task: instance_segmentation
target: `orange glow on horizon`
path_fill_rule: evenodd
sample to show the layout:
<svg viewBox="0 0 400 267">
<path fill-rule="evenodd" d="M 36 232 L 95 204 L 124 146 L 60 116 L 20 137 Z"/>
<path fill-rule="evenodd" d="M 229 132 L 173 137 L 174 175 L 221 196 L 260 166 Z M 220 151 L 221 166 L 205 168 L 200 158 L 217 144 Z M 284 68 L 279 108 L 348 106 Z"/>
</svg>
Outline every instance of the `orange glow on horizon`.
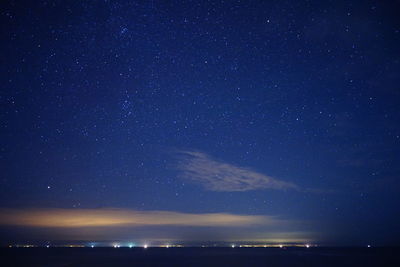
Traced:
<svg viewBox="0 0 400 267">
<path fill-rule="evenodd" d="M 167 211 L 140 211 L 125 209 L 113 209 L 30 209 L 18 210 L 4 209 L 0 210 L 0 224 L 5 225 L 41 227 L 86 227 L 109 226 L 124 226 L 122 225 L 137 226 L 168 225 L 199 226 L 245 226 L 257 224 L 269 225 L 279 223 L 279 220 L 272 216 L 238 215 L 226 213 L 210 213 L 196 214 Z"/>
</svg>

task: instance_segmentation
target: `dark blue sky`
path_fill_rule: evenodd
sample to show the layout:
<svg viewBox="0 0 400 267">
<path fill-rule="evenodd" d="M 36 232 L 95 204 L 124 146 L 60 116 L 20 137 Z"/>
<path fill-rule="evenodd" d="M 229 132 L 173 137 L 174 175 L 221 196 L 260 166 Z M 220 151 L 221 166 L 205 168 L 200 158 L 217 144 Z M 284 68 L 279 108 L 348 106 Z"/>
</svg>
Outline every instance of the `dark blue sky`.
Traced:
<svg viewBox="0 0 400 267">
<path fill-rule="evenodd" d="M 39 231 L 47 231 L 46 240 L 174 240 L 245 240 L 265 242 L 307 242 L 344 245 L 395 244 L 399 237 L 400 174 L 400 74 L 400 26 L 398 1 L 4 1 L 1 5 L 1 113 L 1 163 L 0 200 L 3 215 L 0 219 L 2 232 L 7 232 L 7 242 L 39 239 Z M 77 224 L 77 228 L 94 232 L 90 237 L 66 226 L 56 225 L 52 219 L 32 225 L 20 222 L 37 212 L 60 218 L 71 216 L 87 221 L 85 216 L 100 213 L 101 217 L 96 225 Z M 103 222 L 116 217 L 130 217 L 122 226 Z M 109 236 L 97 236 L 96 227 L 106 227 Z M 223 226 L 216 223 L 223 216 L 231 216 Z M 137 216 L 145 218 L 138 224 Z"/>
</svg>

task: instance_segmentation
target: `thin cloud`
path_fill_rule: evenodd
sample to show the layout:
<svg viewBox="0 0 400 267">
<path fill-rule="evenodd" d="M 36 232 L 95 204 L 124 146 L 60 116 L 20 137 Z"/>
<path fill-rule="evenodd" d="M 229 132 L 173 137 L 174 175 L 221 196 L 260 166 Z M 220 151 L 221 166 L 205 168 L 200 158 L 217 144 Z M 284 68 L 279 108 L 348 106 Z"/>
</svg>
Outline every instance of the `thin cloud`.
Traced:
<svg viewBox="0 0 400 267">
<path fill-rule="evenodd" d="M 282 222 L 273 216 L 239 215 L 227 213 L 202 213 L 198 214 L 177 212 L 173 211 L 140 211 L 128 209 L 115 209 L 109 208 L 107 209 L 0 209 L 0 225 L 35 227 L 64 227 L 68 228 L 87 227 L 134 226 L 142 227 L 145 226 L 187 226 L 210 227 L 242 226 L 263 225 L 276 225 Z"/>
<path fill-rule="evenodd" d="M 204 153 L 192 151 L 180 151 L 180 160 L 176 168 L 182 172 L 180 177 L 194 182 L 200 184 L 208 190 L 215 191 L 246 191 L 262 189 L 289 190 L 301 190 L 298 186 L 292 183 L 284 181 L 268 176 L 247 168 L 237 166 L 212 159 L 211 157 Z"/>
<path fill-rule="evenodd" d="M 133 242 L 139 244 L 162 244 L 186 242 L 190 244 L 214 241 L 233 241 L 277 242 L 292 243 L 301 240 L 312 240 L 319 237 L 312 222 L 293 220 L 279 216 L 257 215 L 246 215 L 226 213 L 188 213 L 173 211 L 141 211 L 129 209 L 104 208 L 98 209 L 68 209 L 46 208 L 24 209 L 13 209 L 1 208 L 0 213 L 0 234 L 2 238 L 1 244 L 5 244 L 19 240 L 25 241 L 30 240 L 39 244 L 51 240 L 59 244 L 87 242 L 97 242 L 107 244 L 118 242 Z"/>
</svg>

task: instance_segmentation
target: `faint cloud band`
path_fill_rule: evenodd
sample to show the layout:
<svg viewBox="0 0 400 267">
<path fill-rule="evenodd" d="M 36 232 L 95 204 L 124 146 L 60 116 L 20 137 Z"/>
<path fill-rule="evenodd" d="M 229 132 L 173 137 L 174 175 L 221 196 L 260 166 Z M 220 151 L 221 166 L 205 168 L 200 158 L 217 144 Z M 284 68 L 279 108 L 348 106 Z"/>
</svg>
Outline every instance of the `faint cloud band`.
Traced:
<svg viewBox="0 0 400 267">
<path fill-rule="evenodd" d="M 239 215 L 227 213 L 202 213 L 198 214 L 177 212 L 173 211 L 140 211 L 128 209 L 115 209 L 109 208 L 107 209 L 0 209 L 0 225 L 40 227 L 88 227 L 111 226 L 209 226 L 245 226 L 261 224 L 264 225 L 279 224 L 281 221 L 272 216 L 250 215 Z"/>
</svg>

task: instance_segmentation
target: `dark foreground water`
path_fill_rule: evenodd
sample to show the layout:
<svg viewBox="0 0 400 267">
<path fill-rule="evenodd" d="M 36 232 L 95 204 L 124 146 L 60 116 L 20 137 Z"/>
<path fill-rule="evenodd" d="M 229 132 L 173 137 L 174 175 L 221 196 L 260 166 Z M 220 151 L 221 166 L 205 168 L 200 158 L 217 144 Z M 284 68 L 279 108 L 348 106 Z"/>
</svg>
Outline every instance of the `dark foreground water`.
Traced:
<svg viewBox="0 0 400 267">
<path fill-rule="evenodd" d="M 145 249 L 139 248 L 16 248 L 1 248 L 1 259 L 0 266 L 127 266 L 268 266 L 272 267 L 279 266 L 328 266 L 400 266 L 400 248 L 289 248 L 285 249 L 275 248 L 151 248 Z"/>
</svg>

